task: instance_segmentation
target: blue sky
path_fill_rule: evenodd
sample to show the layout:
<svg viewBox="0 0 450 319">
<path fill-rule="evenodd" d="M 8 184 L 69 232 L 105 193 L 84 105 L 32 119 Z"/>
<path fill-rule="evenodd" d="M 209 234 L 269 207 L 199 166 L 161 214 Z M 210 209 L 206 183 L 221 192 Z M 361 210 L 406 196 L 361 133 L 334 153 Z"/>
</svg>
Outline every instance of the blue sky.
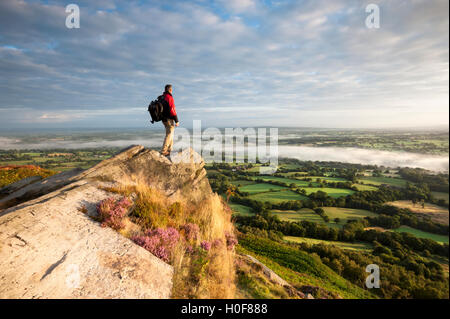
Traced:
<svg viewBox="0 0 450 319">
<path fill-rule="evenodd" d="M 140 127 L 148 125 L 149 116 L 146 110 L 149 100 L 158 96 L 167 82 L 173 84 L 175 101 L 182 125 L 191 126 L 194 119 L 201 119 L 205 126 L 256 126 L 345 127 L 365 128 L 384 127 L 408 127 L 448 125 L 449 107 L 449 31 L 448 0 L 393 0 L 389 1 L 325 0 L 241 0 L 145 1 L 73 0 L 81 9 L 81 29 L 69 29 L 65 27 L 67 1 L 7 0 L 0 3 L 0 128 L 15 129 L 38 127 Z M 380 29 L 367 29 L 365 7 L 370 3 L 377 3 L 381 10 Z"/>
</svg>

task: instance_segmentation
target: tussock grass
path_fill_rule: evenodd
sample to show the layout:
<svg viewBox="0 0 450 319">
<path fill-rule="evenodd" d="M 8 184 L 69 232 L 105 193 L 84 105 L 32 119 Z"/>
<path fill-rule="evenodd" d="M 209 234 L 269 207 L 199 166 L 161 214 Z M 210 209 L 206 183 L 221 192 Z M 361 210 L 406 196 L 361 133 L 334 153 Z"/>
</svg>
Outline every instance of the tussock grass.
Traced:
<svg viewBox="0 0 450 319">
<path fill-rule="evenodd" d="M 125 223 L 139 226 L 120 232 L 125 236 L 130 237 L 143 234 L 150 229 L 173 227 L 180 232 L 181 239 L 171 253 L 170 263 L 174 268 L 174 272 L 172 298 L 232 298 L 236 297 L 234 248 L 227 247 L 227 235 L 234 234 L 235 230 L 231 220 L 231 211 L 221 198 L 216 194 L 207 195 L 202 199 L 195 198 L 172 200 L 168 198 L 162 193 L 137 179 L 125 185 L 118 185 L 111 187 L 103 187 L 104 190 L 128 196 L 134 200 L 134 205 Z M 194 238 L 186 238 L 185 224 L 193 224 L 198 225 L 198 235 Z M 209 250 L 202 248 L 210 245 Z"/>
</svg>

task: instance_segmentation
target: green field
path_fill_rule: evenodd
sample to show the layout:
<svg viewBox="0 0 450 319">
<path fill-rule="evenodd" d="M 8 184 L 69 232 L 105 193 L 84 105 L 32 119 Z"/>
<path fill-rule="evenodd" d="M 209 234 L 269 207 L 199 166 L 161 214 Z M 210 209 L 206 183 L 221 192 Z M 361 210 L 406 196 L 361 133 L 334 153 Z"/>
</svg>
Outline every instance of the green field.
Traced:
<svg viewBox="0 0 450 319">
<path fill-rule="evenodd" d="M 308 175 L 308 172 L 305 172 L 299 171 L 297 172 L 292 172 L 284 173 L 280 173 L 284 176 L 289 177 L 296 174 L 300 174 L 305 177 L 306 176 Z"/>
<path fill-rule="evenodd" d="M 376 191 L 378 188 L 376 186 L 372 186 L 360 184 L 354 184 L 351 186 L 355 186 L 358 190 L 359 191 Z"/>
<path fill-rule="evenodd" d="M 402 226 L 394 230 L 396 232 L 405 232 L 413 235 L 419 238 L 426 238 L 434 240 L 437 242 L 444 243 L 449 243 L 449 237 L 444 235 L 433 234 L 406 226 Z"/>
<path fill-rule="evenodd" d="M 248 184 L 239 188 L 240 191 L 244 192 L 248 192 L 250 195 L 265 192 L 269 192 L 272 190 L 283 190 L 287 188 L 285 187 L 279 186 L 266 183 L 258 183 L 256 184 Z"/>
<path fill-rule="evenodd" d="M 449 193 L 437 192 L 433 192 L 435 191 L 431 192 L 436 199 L 442 199 L 446 201 L 448 204 L 449 200 Z"/>
<path fill-rule="evenodd" d="M 260 175 L 262 176 L 255 177 L 255 179 L 261 179 L 267 181 L 275 181 L 284 183 L 289 184 L 294 184 L 301 187 L 307 187 L 310 183 L 310 182 L 293 179 L 286 178 L 274 176 Z M 318 184 L 314 182 L 312 184 L 315 186 L 319 185 Z"/>
<path fill-rule="evenodd" d="M 234 203 L 230 203 L 228 204 L 233 211 L 234 214 L 244 216 L 254 216 L 253 212 L 252 214 L 251 208 L 247 206 Z"/>
<path fill-rule="evenodd" d="M 347 189 L 338 188 L 334 188 L 322 187 L 324 188 L 318 187 L 305 187 L 306 194 L 308 195 L 314 192 L 321 191 L 325 192 L 331 197 L 336 198 L 353 194 L 354 192 L 353 190 Z"/>
<path fill-rule="evenodd" d="M 278 243 L 262 238 L 250 236 L 241 236 L 239 240 L 238 252 L 244 254 L 250 254 L 271 269 L 282 278 L 294 285 L 308 285 L 319 286 L 330 291 L 337 293 L 343 298 L 351 299 L 358 298 L 368 299 L 369 298 L 376 298 L 371 292 L 355 285 L 337 274 L 331 269 L 316 258 L 307 253 L 283 243 Z"/>
<path fill-rule="evenodd" d="M 321 244 L 332 245 L 342 249 L 354 250 L 365 251 L 370 251 L 374 248 L 371 244 L 362 242 L 351 243 L 335 241 L 331 241 L 316 239 L 300 237 L 288 236 L 284 236 L 284 240 L 289 241 L 287 242 L 303 243 L 307 243 L 311 245 Z"/>
<path fill-rule="evenodd" d="M 378 186 L 384 184 L 385 184 L 396 187 L 405 187 L 406 185 L 406 180 L 397 178 L 383 177 L 361 177 L 358 179 L 358 183 L 364 182 L 362 183 L 367 184 Z"/>
<path fill-rule="evenodd" d="M 231 181 L 231 184 L 237 186 L 241 185 L 242 186 L 254 184 L 254 182 L 253 181 L 241 180 L 234 180 L 236 181 Z"/>
<path fill-rule="evenodd" d="M 305 200 L 308 198 L 302 195 L 301 195 L 289 190 L 280 190 L 282 191 L 273 192 L 257 193 L 249 196 L 250 199 L 252 199 L 264 202 L 278 203 L 286 201 L 297 200 Z M 276 186 L 274 185 L 270 185 L 269 183 L 269 186 Z"/>
<path fill-rule="evenodd" d="M 282 220 L 288 221 L 297 222 L 304 220 L 312 222 L 316 222 L 325 225 L 329 227 L 337 228 L 341 228 L 348 220 L 353 219 L 361 219 L 367 216 L 377 216 L 377 214 L 366 210 L 358 209 L 343 208 L 333 207 L 323 207 L 326 215 L 330 218 L 330 222 L 326 223 L 321 217 L 312 210 L 307 208 L 303 208 L 298 211 L 291 211 L 271 210 L 272 214 L 276 215 Z M 340 218 L 340 221 L 337 225 L 334 221 L 335 218 Z"/>
<path fill-rule="evenodd" d="M 344 178 L 337 177 L 319 176 L 305 176 L 305 178 L 311 178 L 313 182 L 316 182 L 317 179 L 319 179 L 322 181 L 333 182 L 347 182 L 349 181 Z"/>
</svg>

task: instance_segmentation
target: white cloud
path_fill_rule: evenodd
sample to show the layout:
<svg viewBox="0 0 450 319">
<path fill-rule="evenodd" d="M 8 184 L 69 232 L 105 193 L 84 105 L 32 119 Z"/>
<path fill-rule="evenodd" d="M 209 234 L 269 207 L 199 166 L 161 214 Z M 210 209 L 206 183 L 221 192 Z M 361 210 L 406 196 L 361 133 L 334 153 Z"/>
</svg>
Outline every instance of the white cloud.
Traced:
<svg viewBox="0 0 450 319">
<path fill-rule="evenodd" d="M 231 12 L 236 13 L 240 13 L 247 12 L 250 10 L 255 10 L 257 5 L 256 0 L 220 0 L 219 2 L 226 8 L 230 10 Z"/>
<path fill-rule="evenodd" d="M 342 127 L 358 125 L 391 126 L 448 123 L 448 1 L 381 1 L 381 29 L 371 31 L 364 26 L 365 15 L 364 6 L 361 2 L 311 0 L 296 2 L 281 2 L 269 8 L 258 1 L 226 1 L 221 4 L 232 16 L 225 15 L 206 1 L 173 1 L 169 10 L 163 1 L 141 4 L 134 1 L 97 2 L 81 1 L 81 28 L 75 31 L 65 28 L 64 3 L 50 0 L 48 6 L 38 1 L 28 2 L 13 0 L 0 2 L 0 109 L 25 107 L 33 111 L 31 121 L 44 115 L 47 122 L 56 121 L 96 123 L 106 117 L 110 123 L 140 123 L 135 114 L 145 114 L 148 101 L 161 93 L 164 84 L 173 83 L 176 104 L 182 120 L 200 116 L 207 120 L 228 123 L 247 121 L 254 126 L 275 119 L 274 125 L 326 126 L 332 119 Z M 20 116 L 9 115 L 0 119 L 0 125 L 13 125 L 20 122 Z M 127 112 L 132 107 L 142 111 Z"/>
</svg>

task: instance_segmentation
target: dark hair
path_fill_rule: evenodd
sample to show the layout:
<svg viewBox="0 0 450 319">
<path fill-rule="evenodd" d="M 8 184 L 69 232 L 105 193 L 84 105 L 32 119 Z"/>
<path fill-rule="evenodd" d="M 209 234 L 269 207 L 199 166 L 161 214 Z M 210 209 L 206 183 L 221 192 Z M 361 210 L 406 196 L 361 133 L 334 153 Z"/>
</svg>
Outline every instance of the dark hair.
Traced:
<svg viewBox="0 0 450 319">
<path fill-rule="evenodd" d="M 169 90 L 170 88 L 171 90 L 172 86 L 171 84 L 167 84 L 166 86 L 165 84 L 165 92 L 168 92 Z"/>
</svg>

